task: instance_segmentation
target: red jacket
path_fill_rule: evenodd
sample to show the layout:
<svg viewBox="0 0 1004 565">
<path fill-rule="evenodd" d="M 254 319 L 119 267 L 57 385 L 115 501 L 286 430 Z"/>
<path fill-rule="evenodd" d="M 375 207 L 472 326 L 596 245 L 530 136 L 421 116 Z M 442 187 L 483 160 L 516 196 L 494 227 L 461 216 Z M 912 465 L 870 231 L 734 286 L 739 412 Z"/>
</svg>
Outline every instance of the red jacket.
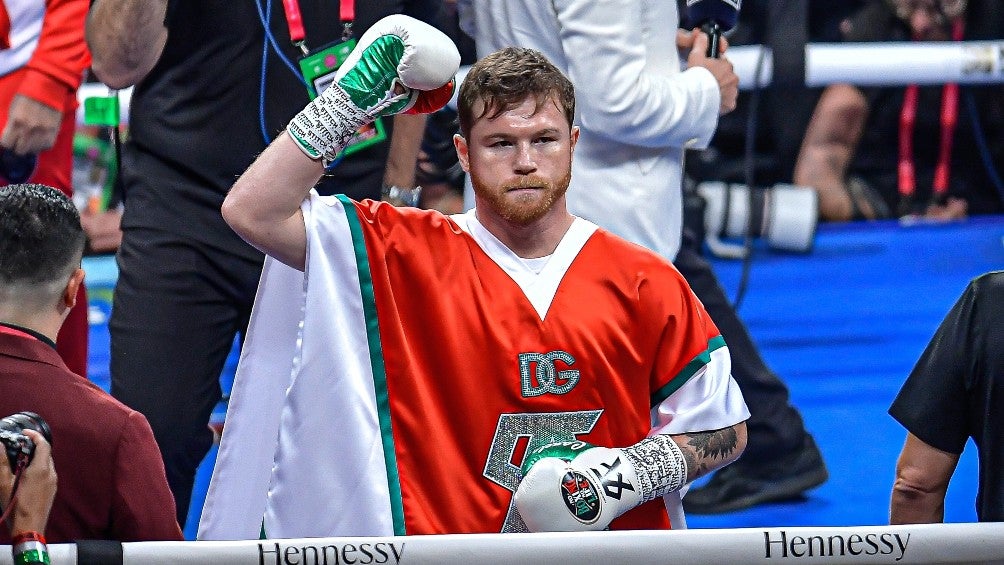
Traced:
<svg viewBox="0 0 1004 565">
<path fill-rule="evenodd" d="M 82 80 L 84 71 L 89 67 L 91 58 L 84 39 L 84 28 L 90 0 L 44 0 L 43 21 L 37 45 L 26 64 L 17 92 L 57 109 L 66 110 L 76 107 L 66 107 L 68 94 L 75 94 Z M 30 26 L 29 22 L 12 21 L 8 16 L 8 9 L 5 0 L 0 9 L 0 45 L 6 41 L 7 48 L 17 48 L 8 43 L 17 30 L 10 29 L 11 23 Z M 43 0 L 17 0 L 29 4 L 42 4 Z M 5 68 L 3 74 L 9 73 L 15 69 Z"/>
<path fill-rule="evenodd" d="M 0 0 L 0 49 L 6 49 L 10 47 L 10 22 L 5 3 Z"/>
<path fill-rule="evenodd" d="M 52 454 L 58 478 L 57 492 L 45 534 L 50 543 L 61 543 L 89 539 L 128 541 L 179 540 L 184 538 L 177 522 L 173 497 L 169 489 L 160 453 L 148 422 L 143 415 L 125 406 L 89 381 L 70 372 L 52 346 L 0 325 L 0 418 L 22 411 L 37 412 L 52 429 Z M 0 544 L 10 544 L 8 528 L 0 528 Z"/>
</svg>

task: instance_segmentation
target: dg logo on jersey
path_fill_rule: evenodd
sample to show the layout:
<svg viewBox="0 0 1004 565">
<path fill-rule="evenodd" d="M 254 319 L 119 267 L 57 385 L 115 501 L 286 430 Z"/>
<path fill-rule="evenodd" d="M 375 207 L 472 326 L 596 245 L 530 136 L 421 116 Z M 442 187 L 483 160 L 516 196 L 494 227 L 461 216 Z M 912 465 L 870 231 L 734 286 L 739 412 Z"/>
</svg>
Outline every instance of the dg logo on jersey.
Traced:
<svg viewBox="0 0 1004 565">
<path fill-rule="evenodd" d="M 556 367 L 556 362 L 561 362 L 564 366 L 571 367 L 575 362 L 574 356 L 564 351 L 553 351 L 546 353 L 522 353 L 518 355 L 520 369 L 521 389 L 523 397 L 535 397 L 548 393 L 561 395 L 569 392 L 576 386 L 580 378 L 580 371 L 572 369 L 560 370 Z"/>
</svg>

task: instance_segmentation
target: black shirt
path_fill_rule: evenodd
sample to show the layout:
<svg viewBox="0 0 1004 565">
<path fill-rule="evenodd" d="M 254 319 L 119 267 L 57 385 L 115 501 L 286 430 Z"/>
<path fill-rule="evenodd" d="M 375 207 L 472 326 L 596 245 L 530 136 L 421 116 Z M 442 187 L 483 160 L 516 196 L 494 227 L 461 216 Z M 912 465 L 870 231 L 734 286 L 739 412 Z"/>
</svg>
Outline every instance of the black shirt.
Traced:
<svg viewBox="0 0 1004 565">
<path fill-rule="evenodd" d="M 277 46 L 295 68 L 301 52 L 290 41 L 282 0 L 248 0 L 171 0 L 167 14 L 168 39 L 159 62 L 135 88 L 131 100 L 129 138 L 123 150 L 124 209 L 123 228 L 144 227 L 171 231 L 249 257 L 261 256 L 241 240 L 224 223 L 219 210 L 226 192 L 263 149 L 310 100 L 300 76 L 290 69 L 275 52 Z M 317 187 L 323 193 L 343 192 L 354 198 L 378 197 L 390 141 L 345 157 Z M 381 17 L 394 13 L 405 13 L 441 28 L 441 3 L 434 0 L 355 0 L 354 37 L 358 37 Z M 299 0 L 308 46 L 313 49 L 341 40 L 339 0 Z M 259 8 L 267 19 L 275 45 L 267 44 Z M 267 51 L 263 83 L 263 51 Z"/>
<path fill-rule="evenodd" d="M 977 514 L 980 521 L 1004 521 L 1004 349 L 1004 322 L 999 313 L 1004 300 L 1004 271 L 997 271 L 974 279 L 943 321 L 889 409 L 889 413 L 911 433 L 925 443 L 946 452 L 960 454 L 971 436 L 979 452 L 979 486 L 977 498 Z"/>
</svg>

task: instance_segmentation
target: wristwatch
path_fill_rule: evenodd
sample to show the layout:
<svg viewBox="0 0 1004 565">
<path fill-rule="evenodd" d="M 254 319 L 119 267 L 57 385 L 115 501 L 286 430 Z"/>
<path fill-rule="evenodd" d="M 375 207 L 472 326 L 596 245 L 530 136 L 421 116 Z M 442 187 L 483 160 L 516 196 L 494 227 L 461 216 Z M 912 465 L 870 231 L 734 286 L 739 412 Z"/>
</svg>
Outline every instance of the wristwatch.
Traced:
<svg viewBox="0 0 1004 565">
<path fill-rule="evenodd" d="M 417 207 L 419 203 L 422 187 L 418 186 L 411 188 L 406 188 L 393 185 L 389 185 L 383 184 L 381 194 L 381 199 L 396 206 L 404 206 Z"/>
</svg>

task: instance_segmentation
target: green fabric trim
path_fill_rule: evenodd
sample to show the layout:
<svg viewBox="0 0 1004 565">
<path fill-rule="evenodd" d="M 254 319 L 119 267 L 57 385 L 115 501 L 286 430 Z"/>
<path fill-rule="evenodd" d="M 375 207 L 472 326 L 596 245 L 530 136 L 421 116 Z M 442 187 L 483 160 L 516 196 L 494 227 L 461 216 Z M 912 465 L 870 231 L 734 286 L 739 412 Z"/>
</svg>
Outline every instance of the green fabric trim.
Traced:
<svg viewBox="0 0 1004 565">
<path fill-rule="evenodd" d="M 385 366 L 383 358 L 379 332 L 379 323 L 376 310 L 372 276 L 360 221 L 356 207 L 349 198 L 338 194 L 337 198 L 342 202 L 352 237 L 357 265 L 369 347 L 371 364 L 386 467 L 391 509 L 395 535 L 406 535 L 400 479 L 396 461 Z"/>
<path fill-rule="evenodd" d="M 671 395 L 689 381 L 699 370 L 710 362 L 712 352 L 726 345 L 724 339 L 719 335 L 709 340 L 707 349 L 696 356 L 674 377 L 665 385 L 654 392 L 651 396 L 651 407 L 655 407 Z"/>
</svg>

